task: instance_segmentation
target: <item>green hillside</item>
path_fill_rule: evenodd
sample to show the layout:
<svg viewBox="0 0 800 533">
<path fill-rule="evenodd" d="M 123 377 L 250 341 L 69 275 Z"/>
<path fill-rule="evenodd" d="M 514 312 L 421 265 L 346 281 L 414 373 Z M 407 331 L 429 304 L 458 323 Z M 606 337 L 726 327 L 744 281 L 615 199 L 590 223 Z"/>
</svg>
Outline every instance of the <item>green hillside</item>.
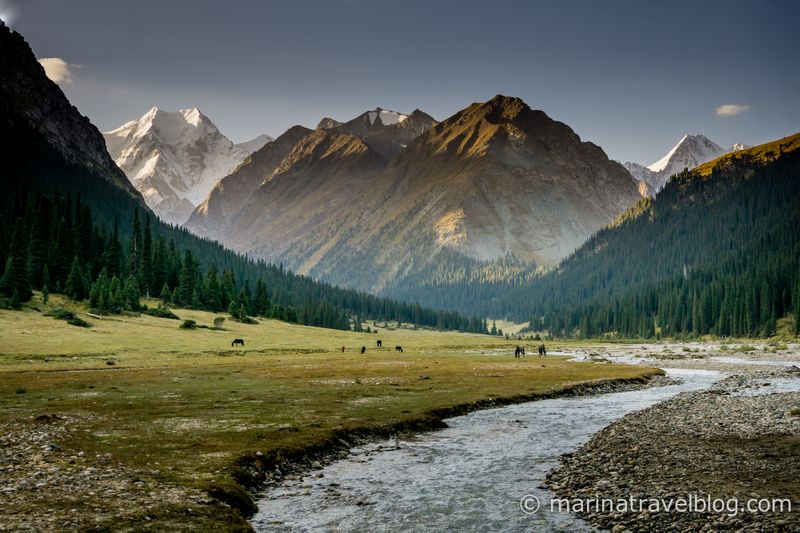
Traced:
<svg viewBox="0 0 800 533">
<path fill-rule="evenodd" d="M 613 332 L 622 336 L 688 335 L 705 334 L 752 336 L 774 334 L 778 318 L 800 313 L 800 181 L 800 133 L 787 138 L 721 157 L 695 170 L 675 175 L 655 199 L 644 199 L 590 239 L 553 271 L 538 274 L 533 268 L 511 268 L 506 264 L 466 267 L 456 276 L 441 276 L 426 286 L 402 288 L 403 295 L 419 298 L 420 302 L 474 312 L 483 311 L 489 316 L 531 321 L 533 330 L 547 330 L 556 335 L 595 336 Z"/>
</svg>

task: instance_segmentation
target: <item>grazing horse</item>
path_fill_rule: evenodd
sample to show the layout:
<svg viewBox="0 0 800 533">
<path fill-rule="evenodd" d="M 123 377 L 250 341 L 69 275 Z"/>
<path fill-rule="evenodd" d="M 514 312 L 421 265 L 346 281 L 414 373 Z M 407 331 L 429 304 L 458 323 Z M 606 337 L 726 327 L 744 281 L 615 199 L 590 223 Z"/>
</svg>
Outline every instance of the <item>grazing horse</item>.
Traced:
<svg viewBox="0 0 800 533">
<path fill-rule="evenodd" d="M 519 358 L 524 357 L 525 353 L 524 347 L 518 346 L 516 346 L 515 353 L 515 358 Z"/>
<path fill-rule="evenodd" d="M 382 340 L 377 340 L 377 344 L 376 342 L 378 348 L 382 347 Z"/>
<path fill-rule="evenodd" d="M 238 339 L 234 339 L 231 345 L 233 347 L 238 345 L 244 347 L 245 343 L 243 339 L 237 338 Z"/>
<path fill-rule="evenodd" d="M 403 349 L 401 345 L 400 347 L 399 345 L 395 347 L 396 352 L 403 353 Z"/>
<path fill-rule="evenodd" d="M 341 351 L 343 354 L 345 351 L 345 346 L 342 346 Z"/>
<path fill-rule="evenodd" d="M 364 346 L 362 346 L 360 352 L 362 354 L 364 354 L 366 351 L 366 347 Z"/>
<path fill-rule="evenodd" d="M 543 342 L 538 347 L 539 356 L 546 356 L 546 348 Z"/>
</svg>

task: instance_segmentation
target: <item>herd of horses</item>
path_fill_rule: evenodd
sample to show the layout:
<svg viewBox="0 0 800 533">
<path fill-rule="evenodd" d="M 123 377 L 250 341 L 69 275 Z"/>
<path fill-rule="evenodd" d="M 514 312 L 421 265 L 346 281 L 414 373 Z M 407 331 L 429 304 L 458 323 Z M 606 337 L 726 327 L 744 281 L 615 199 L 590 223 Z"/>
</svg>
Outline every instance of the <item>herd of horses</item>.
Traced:
<svg viewBox="0 0 800 533">
<path fill-rule="evenodd" d="M 521 358 L 525 356 L 525 350 L 524 346 L 517 345 L 515 351 L 515 358 Z M 543 342 L 538 347 L 538 353 L 540 357 L 546 356 L 546 348 Z"/>
<path fill-rule="evenodd" d="M 525 347 L 517 345 L 515 351 L 515 358 L 522 358 L 525 354 Z M 231 347 L 240 346 L 245 347 L 245 341 L 239 337 L 233 340 Z M 540 357 L 546 356 L 546 348 L 543 342 L 538 347 L 538 352 Z M 395 348 L 396 353 L 403 353 L 403 348 L 399 344 Z M 382 348 L 382 340 L 376 340 L 376 348 Z M 362 346 L 360 350 L 360 354 L 365 354 L 367 350 L 366 346 Z M 346 349 L 343 345 L 340 352 L 344 353 Z"/>
</svg>

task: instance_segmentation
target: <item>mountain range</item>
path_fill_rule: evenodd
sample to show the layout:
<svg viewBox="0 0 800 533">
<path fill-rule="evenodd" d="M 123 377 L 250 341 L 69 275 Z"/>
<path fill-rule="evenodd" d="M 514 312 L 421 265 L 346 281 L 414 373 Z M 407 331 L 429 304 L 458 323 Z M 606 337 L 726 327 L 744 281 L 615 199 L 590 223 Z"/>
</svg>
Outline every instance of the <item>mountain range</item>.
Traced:
<svg viewBox="0 0 800 533">
<path fill-rule="evenodd" d="M 158 219 L 142 197 L 109 155 L 101 132 L 68 101 L 60 87 L 50 80 L 23 37 L 0 21 L 0 139 L 0 187 L 4 193 L 0 208 L 0 264 L 5 265 L 0 281 L 0 306 L 14 306 L 31 298 L 31 290 L 47 290 L 81 301 L 95 284 L 124 280 L 126 302 L 138 304 L 139 294 L 161 294 L 161 298 L 177 305 L 220 312 L 238 307 L 248 314 L 323 327 L 350 329 L 352 318 L 359 314 L 442 328 L 486 332 L 485 322 L 477 318 L 469 319 L 453 312 L 442 312 L 323 284 L 273 265 L 255 261 Z M 191 121 L 202 122 L 199 113 L 186 112 Z"/>
<path fill-rule="evenodd" d="M 500 95 L 488 101 L 474 104 L 439 123 L 419 109 L 407 115 L 378 108 L 343 123 L 325 118 L 313 132 L 295 127 L 254 154 L 232 174 L 224 178 L 187 221 L 186 228 L 242 251 L 324 280 L 370 291 L 380 291 L 424 269 L 446 262 L 453 252 L 467 262 L 485 262 L 506 258 L 552 266 L 640 198 L 635 182 L 622 166 L 610 160 L 597 145 L 582 141 L 569 127 L 529 107 L 520 99 Z"/>
<path fill-rule="evenodd" d="M 241 144 L 235 144 L 222 134 L 210 119 L 196 108 L 184 109 L 174 112 L 169 112 L 153 107 L 140 118 L 129 122 L 112 131 L 103 134 L 109 153 L 156 214 L 164 221 L 177 225 L 185 223 L 196 206 L 205 199 L 215 184 L 222 178 L 230 173 L 249 155 L 271 140 L 269 136 L 263 135 Z"/>
<path fill-rule="evenodd" d="M 701 134 L 691 135 L 686 133 L 680 141 L 659 160 L 647 166 L 631 162 L 622 164 L 638 182 L 640 194 L 644 196 L 653 196 L 664 187 L 669 177 L 685 169 L 692 169 L 723 155 L 735 151 L 747 148 L 744 144 L 736 144 L 726 149 L 720 146 Z"/>
</svg>

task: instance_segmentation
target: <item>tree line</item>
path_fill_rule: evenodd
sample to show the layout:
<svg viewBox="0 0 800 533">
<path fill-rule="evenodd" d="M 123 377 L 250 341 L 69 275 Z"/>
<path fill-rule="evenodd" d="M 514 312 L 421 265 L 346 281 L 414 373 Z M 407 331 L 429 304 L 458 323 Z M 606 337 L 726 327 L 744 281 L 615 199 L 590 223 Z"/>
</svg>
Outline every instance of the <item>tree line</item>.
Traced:
<svg viewBox="0 0 800 533">
<path fill-rule="evenodd" d="M 713 169 L 709 176 L 688 170 L 675 175 L 654 199 L 645 199 L 622 215 L 613 225 L 598 232 L 554 269 L 538 272 L 534 265 L 522 266 L 510 261 L 481 264 L 467 258 L 452 257 L 444 267 L 393 287 L 393 295 L 417 299 L 424 304 L 529 322 L 531 331 L 546 331 L 559 336 L 595 337 L 606 335 L 634 337 L 718 335 L 756 337 L 774 335 L 779 318 L 794 317 L 795 328 L 800 328 L 800 157 L 794 150 L 765 163 L 744 153 Z"/>
<path fill-rule="evenodd" d="M 40 290 L 46 299 L 50 293 L 61 293 L 77 301 L 88 300 L 91 307 L 103 311 L 142 310 L 142 296 L 158 298 L 166 305 L 230 313 L 234 318 L 244 319 L 249 316 L 269 317 L 296 323 L 339 329 L 350 329 L 350 316 L 357 314 L 383 320 L 394 320 L 439 328 L 485 332 L 485 322 L 476 318 L 468 319 L 455 312 L 436 311 L 420 306 L 338 288 L 287 272 L 280 266 L 266 264 L 226 250 L 217 244 L 196 238 L 184 230 L 165 225 L 140 208 L 128 210 L 131 219 L 121 222 L 115 216 L 111 224 L 102 223 L 109 214 L 97 211 L 78 194 L 49 196 L 20 187 L 0 204 L 0 262 L 3 266 L 0 289 L 9 305 L 16 306 L 30 299 L 34 290 Z"/>
</svg>

